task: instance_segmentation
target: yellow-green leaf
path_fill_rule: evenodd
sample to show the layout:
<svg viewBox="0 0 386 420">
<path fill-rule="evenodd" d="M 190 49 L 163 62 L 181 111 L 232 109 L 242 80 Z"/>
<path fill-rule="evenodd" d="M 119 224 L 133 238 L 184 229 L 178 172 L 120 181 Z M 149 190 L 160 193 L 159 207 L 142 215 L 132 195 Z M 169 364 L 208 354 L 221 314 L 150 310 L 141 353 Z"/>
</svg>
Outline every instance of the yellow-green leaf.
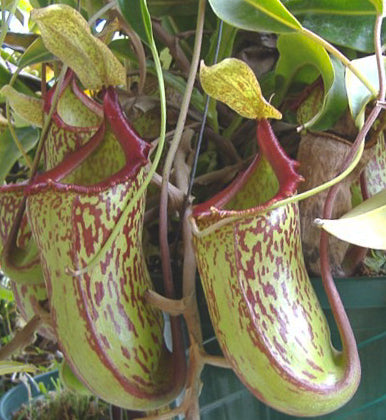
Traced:
<svg viewBox="0 0 386 420">
<path fill-rule="evenodd" d="M 32 97 L 19 92 L 9 85 L 4 85 L 0 91 L 0 94 L 4 95 L 8 100 L 11 107 L 17 115 L 33 125 L 39 127 L 43 127 L 43 120 L 44 116 L 43 109 L 43 102 L 41 99 Z"/>
<path fill-rule="evenodd" d="M 248 3 L 268 16 L 278 21 L 278 22 L 295 30 L 301 30 L 302 26 L 299 22 L 285 7 L 280 0 L 244 0 Z"/>
<path fill-rule="evenodd" d="M 339 219 L 332 220 L 326 219 L 315 219 L 316 225 L 322 228 L 331 234 L 342 240 L 362 247 L 369 248 L 386 250 L 386 189 L 368 199 L 359 205 Z"/>
<path fill-rule="evenodd" d="M 384 0 L 367 0 L 373 4 L 377 12 L 377 14 L 382 15 L 380 16 L 385 16 L 385 9 Z"/>
<path fill-rule="evenodd" d="M 11 361 L 5 360 L 7 361 L 0 361 L 0 375 L 12 374 L 14 373 L 27 372 L 32 373 L 36 371 L 36 367 L 32 365 Z"/>
<path fill-rule="evenodd" d="M 228 58 L 215 65 L 208 67 L 201 61 L 200 76 L 201 84 L 206 93 L 210 96 L 223 102 L 243 117 L 253 119 L 271 118 L 280 119 L 282 114 L 267 102 L 262 95 L 260 86 L 252 70 L 247 64 L 240 60 L 233 58 Z"/>
<path fill-rule="evenodd" d="M 44 44 L 48 50 L 73 69 L 84 86 L 89 89 L 99 89 L 104 86 L 126 85 L 126 80 L 125 69 L 119 61 L 104 43 L 92 35 L 86 20 L 75 9 L 63 4 L 58 5 L 53 5 L 39 9 L 35 9 L 31 12 L 31 16 L 39 27 Z"/>
</svg>

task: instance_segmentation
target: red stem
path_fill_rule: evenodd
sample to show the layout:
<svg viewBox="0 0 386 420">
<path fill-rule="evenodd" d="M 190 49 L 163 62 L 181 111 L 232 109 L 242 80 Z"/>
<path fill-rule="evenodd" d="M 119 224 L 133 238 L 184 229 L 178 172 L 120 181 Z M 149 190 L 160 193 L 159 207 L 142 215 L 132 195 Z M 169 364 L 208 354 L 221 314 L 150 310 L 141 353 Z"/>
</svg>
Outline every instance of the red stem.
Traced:
<svg viewBox="0 0 386 420">
<path fill-rule="evenodd" d="M 328 233 L 322 229 L 320 239 L 320 257 L 322 280 L 331 308 L 334 317 L 340 333 L 343 350 L 343 355 L 346 363 L 345 380 L 349 381 L 360 369 L 360 363 L 355 338 L 348 318 L 331 274 L 331 269 L 328 256 Z M 364 125 L 358 134 L 356 139 L 342 166 L 342 171 L 348 167 L 357 153 L 368 132 L 376 120 L 382 108 L 381 104 L 377 103 L 371 111 Z M 380 42 L 380 34 L 382 22 L 382 17 L 378 16 L 376 21 L 375 38 L 380 87 L 379 91 L 378 100 L 383 101 L 385 96 L 384 75 L 383 61 Z M 330 219 L 332 216 L 332 211 L 340 185 L 338 184 L 330 189 L 327 196 L 323 212 L 323 219 Z"/>
</svg>

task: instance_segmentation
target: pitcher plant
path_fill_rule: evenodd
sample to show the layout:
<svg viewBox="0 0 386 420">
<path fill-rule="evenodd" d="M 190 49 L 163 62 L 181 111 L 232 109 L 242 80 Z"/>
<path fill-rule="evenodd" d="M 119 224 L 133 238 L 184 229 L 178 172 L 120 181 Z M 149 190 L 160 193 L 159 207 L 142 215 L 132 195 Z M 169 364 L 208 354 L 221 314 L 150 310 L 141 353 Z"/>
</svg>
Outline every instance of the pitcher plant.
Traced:
<svg viewBox="0 0 386 420">
<path fill-rule="evenodd" d="M 385 147 L 383 135 L 386 79 L 380 39 L 385 2 L 378 0 L 358 2 L 307 2 L 248 0 L 174 1 L 167 5 L 159 1 L 49 2 L 42 0 L 21 3 L 15 0 L 2 5 L 0 41 L 14 52 L 13 56 L 2 50 L 8 66 L 0 64 L 1 114 L 0 155 L 0 242 L 1 270 L 8 278 L 26 326 L 0 352 L 0 358 L 7 358 L 32 340 L 35 331 L 56 342 L 63 356 L 61 377 L 73 392 L 93 394 L 132 415 L 151 420 L 166 420 L 180 415 L 189 420 L 200 419 L 201 373 L 206 363 L 232 369 L 254 396 L 276 410 L 293 416 L 318 417 L 339 409 L 353 397 L 360 383 L 361 369 L 355 337 L 331 275 L 356 271 L 369 248 L 386 249 L 384 226 L 386 210 L 384 186 Z M 221 355 L 211 355 L 205 349 L 196 290 L 196 267 Z M 329 325 L 310 281 L 309 273 L 319 273 L 341 338 L 341 350 L 332 345 Z M 24 12 L 31 20 L 31 33 L 23 37 L 8 30 L 14 16 L 19 19 Z M 350 39 L 320 24 L 320 16 L 336 29 L 336 16 L 359 35 Z M 341 52 L 356 50 L 365 57 L 350 60 Z M 353 22 L 359 16 L 368 26 Z M 329 242 L 327 232 L 337 237 Z M 373 34 L 365 28 L 372 24 Z"/>
<path fill-rule="evenodd" d="M 184 375 L 181 363 L 170 353 L 163 338 L 164 326 L 162 313 L 148 305 L 144 298 L 145 291 L 153 287 L 142 255 L 141 240 L 145 196 L 141 196 L 132 202 L 147 171 L 149 145 L 138 137 L 129 126 L 118 105 L 116 92 L 110 87 L 104 95 L 104 121 L 90 141 L 65 158 L 62 163 L 34 179 L 27 191 L 27 211 L 34 237 L 39 247 L 49 298 L 52 319 L 60 347 L 73 370 L 89 389 L 110 403 L 136 410 L 157 408 L 176 398 L 182 386 Z M 128 200 L 132 209 L 126 222 L 106 251 L 94 265 L 92 261 L 111 234 Z M 82 272 L 91 263 L 90 267 Z"/>
</svg>

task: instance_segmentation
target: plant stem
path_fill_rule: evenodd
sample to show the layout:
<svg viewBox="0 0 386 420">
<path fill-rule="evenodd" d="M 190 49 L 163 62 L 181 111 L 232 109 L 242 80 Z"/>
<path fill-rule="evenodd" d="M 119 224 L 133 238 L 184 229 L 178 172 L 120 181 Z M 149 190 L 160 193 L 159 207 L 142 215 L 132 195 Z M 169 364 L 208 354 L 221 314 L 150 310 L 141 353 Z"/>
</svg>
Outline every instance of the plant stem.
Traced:
<svg viewBox="0 0 386 420">
<path fill-rule="evenodd" d="M 145 52 L 144 47 L 140 38 L 134 30 L 127 23 L 119 12 L 115 10 L 111 12 L 111 16 L 117 18 L 119 22 L 121 28 L 128 36 L 131 41 L 135 51 L 138 59 L 138 63 L 139 75 L 140 75 L 139 80 L 138 90 L 139 94 L 142 94 L 146 79 L 147 72 L 146 61 L 146 56 Z"/>
<path fill-rule="evenodd" d="M 11 356 L 15 352 L 22 349 L 31 343 L 34 339 L 34 335 L 38 328 L 42 325 L 42 321 L 39 316 L 35 316 L 30 319 L 23 329 L 16 333 L 16 334 L 12 340 L 0 349 L 0 360 L 4 360 Z"/>
<path fill-rule="evenodd" d="M 196 268 L 194 254 L 192 248 L 191 231 L 185 218 L 184 229 L 184 254 L 183 287 L 184 298 L 189 297 L 191 303 L 184 314 L 185 319 L 188 325 L 190 340 L 189 366 L 184 399 L 182 404 L 177 410 L 184 413 L 187 420 L 199 419 L 198 397 L 199 393 L 199 379 L 203 366 L 203 362 L 200 356 L 202 337 L 195 295 L 195 274 Z M 160 219 L 159 224 L 160 246 L 163 276 L 169 283 L 173 284 L 173 278 L 168 239 L 168 185 L 171 171 L 178 147 L 181 141 L 199 63 L 205 16 L 206 0 L 199 0 L 196 28 L 196 34 L 191 64 L 180 112 L 175 131 L 165 163 L 163 174 L 160 201 Z M 178 185 L 184 191 L 188 191 L 188 180 L 185 179 L 186 185 Z M 165 288 L 166 294 L 169 291 Z"/>
<path fill-rule="evenodd" d="M 14 142 L 17 148 L 23 157 L 29 169 L 32 170 L 32 164 L 31 160 L 23 146 L 18 138 L 15 130 L 11 120 L 11 116 L 9 102 L 10 101 L 6 100 L 6 113 L 8 124 L 8 128 Z"/>
<path fill-rule="evenodd" d="M 110 235 L 101 248 L 87 265 L 81 269 L 75 270 L 71 267 L 67 267 L 69 273 L 70 273 L 74 276 L 78 276 L 83 274 L 98 263 L 102 257 L 111 247 L 117 235 L 121 230 L 126 222 L 129 214 L 132 210 L 132 208 L 142 195 L 144 195 L 149 184 L 152 179 L 161 158 L 165 142 L 166 132 L 166 100 L 165 87 L 161 65 L 156 45 L 153 38 L 150 46 L 154 62 L 158 80 L 160 99 L 161 116 L 160 129 L 160 135 L 155 156 L 146 177 L 133 197 L 131 197 L 129 202 L 126 202 L 126 205 L 115 226 Z M 167 282 L 167 277 L 163 279 Z"/>
<path fill-rule="evenodd" d="M 30 179 L 36 174 L 40 161 L 45 141 L 51 122 L 52 116 L 56 109 L 57 104 L 59 99 L 59 95 L 64 78 L 68 67 L 64 65 L 59 75 L 56 88 L 53 97 L 51 106 L 48 114 L 45 119 L 41 134 L 39 143 L 30 172 Z"/>
<path fill-rule="evenodd" d="M 350 70 L 365 86 L 372 94 L 375 97 L 378 93 L 377 91 L 371 83 L 352 63 L 349 59 L 336 48 L 328 42 L 313 32 L 303 27 L 300 32 L 307 37 L 315 41 L 322 46 L 344 64 L 344 66 Z"/>
<path fill-rule="evenodd" d="M 354 335 L 348 318 L 332 277 L 328 251 L 328 233 L 322 229 L 320 237 L 320 259 L 322 280 L 333 314 L 336 323 L 338 327 L 342 343 L 345 367 L 345 379 L 348 380 L 358 377 L 360 370 L 360 364 Z M 380 101 L 383 101 L 385 97 L 385 72 L 383 63 L 381 39 L 381 29 L 383 17 L 377 15 L 374 34 L 375 49 L 376 53 L 379 82 L 378 102 L 372 110 L 364 125 L 358 134 L 356 139 L 349 153 L 342 164 L 342 169 L 349 167 L 352 160 L 361 146 L 363 146 L 366 136 L 372 126 L 376 120 L 382 108 Z M 339 184 L 332 187 L 328 193 L 323 211 L 323 218 L 327 219 L 331 218 L 333 208 L 339 189 Z"/>
<path fill-rule="evenodd" d="M 153 28 L 158 40 L 159 38 L 169 49 L 171 55 L 175 59 L 176 63 L 184 74 L 189 74 L 190 65 L 189 61 L 181 47 L 178 38 L 168 32 L 162 27 L 161 23 L 153 19 Z"/>
<path fill-rule="evenodd" d="M 187 82 L 175 131 L 165 163 L 164 167 L 161 191 L 160 204 L 160 224 L 159 229 L 162 266 L 163 275 L 165 279 L 172 283 L 172 270 L 170 260 L 170 251 L 167 237 L 168 217 L 167 213 L 168 197 L 168 184 L 172 167 L 176 152 L 179 146 L 184 128 L 197 71 L 200 55 L 205 15 L 205 0 L 199 0 L 198 15 L 196 29 L 196 35 L 191 65 Z"/>
</svg>

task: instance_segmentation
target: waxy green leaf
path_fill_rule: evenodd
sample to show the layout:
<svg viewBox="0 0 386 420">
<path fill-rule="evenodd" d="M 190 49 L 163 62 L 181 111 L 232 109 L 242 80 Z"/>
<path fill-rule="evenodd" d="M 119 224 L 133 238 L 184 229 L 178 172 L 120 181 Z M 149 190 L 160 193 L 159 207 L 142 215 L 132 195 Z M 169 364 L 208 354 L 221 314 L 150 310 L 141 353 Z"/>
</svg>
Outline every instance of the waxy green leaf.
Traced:
<svg viewBox="0 0 386 420">
<path fill-rule="evenodd" d="M 262 95 L 260 87 L 255 75 L 250 67 L 242 61 L 234 58 L 228 58 L 215 65 L 208 67 L 201 61 L 200 80 L 203 88 L 207 94 L 214 98 L 223 102 L 234 110 L 243 117 L 253 119 L 271 118 L 280 119 L 282 114 L 266 101 Z"/>
<path fill-rule="evenodd" d="M 21 156 L 21 154 L 15 144 L 9 129 L 6 129 L 0 136 L 0 162 L 3 162 L 0 166 L 0 184 L 2 184 L 14 164 Z M 31 127 L 27 127 L 25 128 L 16 128 L 15 131 L 18 138 L 24 148 L 27 152 L 32 149 L 37 142 L 39 138 L 39 130 Z"/>
<path fill-rule="evenodd" d="M 148 9 L 146 0 L 132 0 L 129 2 L 126 0 L 118 0 L 118 4 L 124 17 L 130 24 L 139 36 L 143 42 L 150 46 L 153 42 L 153 37 L 151 21 L 150 15 Z"/>
<path fill-rule="evenodd" d="M 382 0 L 351 0 L 347 1 L 337 0 L 283 0 L 282 2 L 295 16 L 300 16 L 314 13 L 322 15 L 335 14 L 343 16 L 364 15 L 375 15 L 377 7 L 382 3 Z M 378 6 L 375 5 L 376 2 Z"/>
<path fill-rule="evenodd" d="M 37 24 L 40 30 L 45 45 L 47 49 L 75 71 L 83 85 L 89 89 L 99 89 L 105 86 L 126 85 L 126 80 L 125 69 L 119 61 L 108 48 L 105 44 L 93 36 L 85 19 L 74 9 L 65 5 L 53 5 L 40 9 L 34 9 L 31 13 L 31 17 Z"/>
<path fill-rule="evenodd" d="M 384 16 L 385 12 L 385 8 L 384 1 L 382 0 L 368 0 L 369 2 L 373 4 L 377 12 L 377 14 Z"/>
<path fill-rule="evenodd" d="M 169 1 L 161 0 L 151 0 L 148 5 L 151 16 L 161 17 L 162 16 L 196 16 L 198 4 L 198 0 L 167 0 Z"/>
<path fill-rule="evenodd" d="M 373 33 L 376 11 L 381 9 L 381 0 L 355 0 L 351 1 L 331 0 L 309 0 L 305 1 L 297 0 L 270 1 L 252 0 L 209 0 L 213 10 L 221 19 L 236 27 L 253 31 L 263 31 L 277 33 L 286 33 L 296 31 L 302 31 L 303 26 L 333 43 L 362 51 L 370 52 L 374 51 L 373 40 Z"/>
<path fill-rule="evenodd" d="M 28 47 L 24 53 L 20 58 L 17 65 L 21 68 L 35 64 L 43 62 L 47 62 L 55 60 L 55 56 L 47 50 L 47 49 L 44 45 L 43 41 L 41 37 L 39 37 Z"/>
<path fill-rule="evenodd" d="M 326 219 L 315 219 L 316 225 L 322 228 L 331 234 L 342 240 L 362 247 L 369 248 L 386 250 L 386 190 L 383 190 L 369 199 L 359 205 L 339 219 L 332 220 Z"/>
<path fill-rule="evenodd" d="M 352 72 L 347 68 L 346 75 L 346 88 L 348 96 L 349 107 L 356 124 L 360 128 L 363 124 L 366 105 L 375 98 L 375 97 Z M 352 65 L 360 71 L 370 82 L 374 86 L 375 90 L 378 90 L 379 84 L 376 57 L 373 55 L 354 60 L 352 61 Z"/>
<path fill-rule="evenodd" d="M 45 7 L 49 5 L 50 4 L 49 0 L 30 0 L 31 5 L 36 8 L 41 7 Z"/>
<path fill-rule="evenodd" d="M 6 66 L 0 61 L 0 86 L 3 86 L 10 83 L 12 76 L 12 74 Z M 21 79 L 20 74 L 19 76 L 16 80 L 13 85 L 18 91 L 27 95 L 34 95 L 34 93 Z M 2 95 L 0 95 L 0 103 L 5 101 L 5 97 Z"/>
<path fill-rule="evenodd" d="M 15 89 L 9 85 L 6 85 L 1 88 L 0 93 L 6 97 L 11 107 L 17 115 L 33 125 L 39 127 L 43 127 L 43 102 L 41 99 L 20 93 Z"/>
<path fill-rule="evenodd" d="M 259 32 L 261 31 L 265 32 L 286 33 L 301 29 L 301 25 L 285 8 L 279 0 L 268 0 L 256 2 L 250 2 L 246 0 L 209 0 L 210 5 L 217 16 L 229 24 L 242 29 Z"/>
<path fill-rule="evenodd" d="M 274 99 L 276 103 L 281 103 L 290 86 L 293 81 L 302 81 L 297 79 L 302 74 L 301 70 L 308 66 L 314 68 L 322 77 L 324 89 L 324 98 L 320 107 L 315 115 L 311 115 L 309 120 L 303 124 L 307 127 L 311 127 L 316 130 L 322 130 L 332 127 L 346 109 L 347 103 L 347 98 L 344 85 L 344 69 L 343 65 L 335 60 L 331 59 L 326 50 L 313 40 L 299 33 L 293 33 L 291 34 L 284 34 L 279 37 L 277 45 L 280 55 L 276 68 L 275 74 L 277 79 L 285 82 L 280 86 Z"/>
<path fill-rule="evenodd" d="M 289 27 L 295 30 L 300 30 L 302 27 L 295 17 L 284 7 L 281 1 L 277 0 L 244 0 L 248 3 L 266 15 L 271 17 L 284 25 Z"/>
<path fill-rule="evenodd" d="M 5 37 L 4 42 L 6 46 L 19 51 L 23 51 L 29 47 L 36 39 L 37 35 L 33 33 L 24 33 L 12 32 L 8 31 Z"/>
<path fill-rule="evenodd" d="M 288 9 L 296 16 L 304 27 L 316 33 L 323 38 L 335 44 L 366 52 L 374 52 L 374 47 L 373 38 L 376 10 L 370 0 L 354 0 L 350 1 L 332 0 L 309 0 L 305 1 L 293 0 L 284 0 L 283 2 Z"/>
</svg>

